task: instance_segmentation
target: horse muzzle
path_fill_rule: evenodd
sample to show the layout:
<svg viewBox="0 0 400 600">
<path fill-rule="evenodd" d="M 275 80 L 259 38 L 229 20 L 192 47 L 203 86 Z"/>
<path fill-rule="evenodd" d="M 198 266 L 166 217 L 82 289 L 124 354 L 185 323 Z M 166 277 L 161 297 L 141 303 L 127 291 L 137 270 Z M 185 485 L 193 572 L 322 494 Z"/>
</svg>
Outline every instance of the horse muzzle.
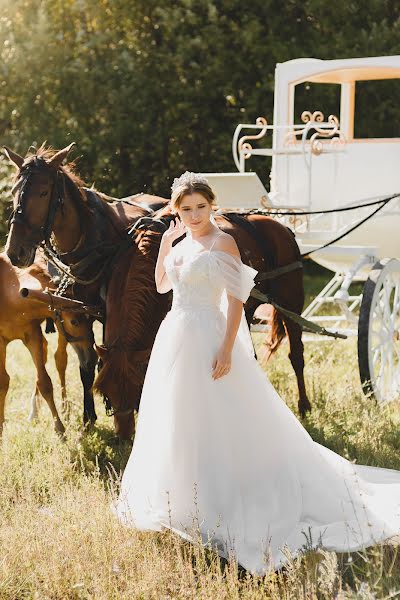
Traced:
<svg viewBox="0 0 400 600">
<path fill-rule="evenodd" d="M 31 266 L 34 261 L 36 250 L 36 245 L 29 247 L 22 245 L 15 249 L 8 246 L 8 243 L 5 249 L 6 253 L 12 264 L 17 267 L 24 268 Z"/>
</svg>

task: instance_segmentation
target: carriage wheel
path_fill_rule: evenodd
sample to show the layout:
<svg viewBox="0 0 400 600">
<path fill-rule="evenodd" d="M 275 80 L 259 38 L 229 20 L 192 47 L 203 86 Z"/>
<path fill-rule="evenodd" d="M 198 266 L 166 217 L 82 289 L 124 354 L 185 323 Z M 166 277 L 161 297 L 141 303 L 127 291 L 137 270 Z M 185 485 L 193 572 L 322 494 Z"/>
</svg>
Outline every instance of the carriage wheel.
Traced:
<svg viewBox="0 0 400 600">
<path fill-rule="evenodd" d="M 360 311 L 358 330 L 358 354 L 360 377 L 364 392 L 373 395 L 379 403 L 385 403 L 391 401 L 400 396 L 400 260 L 394 259 L 383 259 L 375 264 L 365 284 Z"/>
</svg>

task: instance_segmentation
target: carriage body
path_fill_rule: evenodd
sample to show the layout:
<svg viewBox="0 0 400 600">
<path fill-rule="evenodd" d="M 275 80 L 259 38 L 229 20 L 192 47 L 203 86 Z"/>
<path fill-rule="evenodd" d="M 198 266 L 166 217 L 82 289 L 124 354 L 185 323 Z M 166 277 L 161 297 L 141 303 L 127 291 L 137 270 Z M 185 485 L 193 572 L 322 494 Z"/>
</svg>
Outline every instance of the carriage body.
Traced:
<svg viewBox="0 0 400 600">
<path fill-rule="evenodd" d="M 398 137 L 384 138 L 369 138 L 355 137 L 355 127 L 357 104 L 356 90 L 357 82 L 390 80 L 400 78 L 400 56 L 326 61 L 311 59 L 301 59 L 278 65 L 276 69 L 274 115 L 274 123 L 284 126 L 274 129 L 272 144 L 273 149 L 270 198 L 277 206 L 286 206 L 296 210 L 313 211 L 342 208 L 400 192 L 400 129 L 396 128 Z M 313 259 L 335 272 L 351 268 L 355 257 L 369 247 L 376 259 L 387 257 L 400 257 L 400 244 L 397 238 L 397 230 L 400 224 L 400 198 L 396 198 L 371 219 L 330 248 L 314 254 Z M 311 216 L 296 228 L 298 240 L 303 252 L 315 248 L 344 233 L 376 208 L 370 207 L 346 212 Z M 302 113 L 303 125 L 295 130 L 295 100 L 296 88 L 306 82 L 340 88 L 339 115 L 325 115 L 314 106 Z M 366 275 L 368 269 L 361 270 Z"/>
<path fill-rule="evenodd" d="M 385 112 L 388 106 L 378 94 L 376 107 L 363 106 L 362 88 L 367 84 L 384 85 L 386 92 L 400 83 L 400 56 L 336 60 L 298 59 L 278 64 L 275 73 L 273 126 L 261 117 L 253 124 L 239 124 L 233 136 L 232 149 L 238 173 L 207 174 L 216 191 L 220 207 L 239 210 L 253 208 L 289 213 L 278 217 L 293 229 L 302 253 L 312 252 L 311 259 L 334 272 L 331 280 L 305 310 L 303 314 L 308 319 L 350 335 L 357 335 L 361 381 L 365 390 L 373 393 L 382 402 L 400 397 L 400 197 L 395 197 L 374 214 L 379 205 L 372 202 L 400 193 L 400 128 Z M 325 99 L 327 107 L 304 105 L 313 95 L 307 93 L 313 85 L 317 90 L 317 98 Z M 355 293 L 351 285 L 358 282 L 365 283 L 364 293 Z M 371 136 L 369 132 L 378 130 L 377 122 L 384 134 Z M 268 167 L 270 181 L 267 190 L 264 184 Z M 336 212 L 321 214 L 309 214 L 327 210 Z"/>
</svg>

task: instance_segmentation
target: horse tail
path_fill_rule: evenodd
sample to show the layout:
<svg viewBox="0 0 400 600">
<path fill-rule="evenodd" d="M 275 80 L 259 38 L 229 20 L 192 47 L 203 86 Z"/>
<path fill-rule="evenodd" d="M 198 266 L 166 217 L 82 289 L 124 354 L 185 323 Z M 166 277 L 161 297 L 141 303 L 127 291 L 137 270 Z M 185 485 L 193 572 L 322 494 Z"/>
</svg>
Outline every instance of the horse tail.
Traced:
<svg viewBox="0 0 400 600">
<path fill-rule="evenodd" d="M 283 321 L 281 316 L 279 312 L 272 306 L 272 316 L 270 322 L 270 333 L 268 343 L 268 358 L 273 354 L 274 354 L 279 347 L 286 334 Z"/>
<path fill-rule="evenodd" d="M 53 333 L 57 330 L 55 328 L 53 319 L 49 317 L 47 317 L 46 320 L 46 325 L 45 332 L 48 333 Z"/>
</svg>

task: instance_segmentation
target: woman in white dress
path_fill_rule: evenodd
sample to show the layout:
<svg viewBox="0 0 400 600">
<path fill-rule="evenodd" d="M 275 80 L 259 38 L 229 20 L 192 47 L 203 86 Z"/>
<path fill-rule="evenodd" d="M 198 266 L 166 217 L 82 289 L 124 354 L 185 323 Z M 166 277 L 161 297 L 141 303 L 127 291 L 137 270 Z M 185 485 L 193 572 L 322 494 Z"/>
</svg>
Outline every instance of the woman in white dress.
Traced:
<svg viewBox="0 0 400 600">
<path fill-rule="evenodd" d="M 336 551 L 354 551 L 400 534 L 400 471 L 355 465 L 314 441 L 279 396 L 254 358 L 251 340 L 244 317 L 243 306 L 254 284 L 255 270 L 243 264 L 235 240 L 218 228 L 212 217 L 213 192 L 203 176 L 185 172 L 173 185 L 171 207 L 180 216 L 163 235 L 155 272 L 157 289 L 161 294 L 173 290 L 172 308 L 160 326 L 153 348 L 143 388 L 136 437 L 122 480 L 120 496 L 112 508 L 124 524 L 143 530 L 161 530 L 168 527 L 188 540 L 200 539 L 226 557 L 232 554 L 246 570 L 261 574 L 284 565 L 288 550 L 293 556 L 306 547 L 321 547 Z M 186 237 L 179 244 L 171 244 L 186 232 Z"/>
</svg>

